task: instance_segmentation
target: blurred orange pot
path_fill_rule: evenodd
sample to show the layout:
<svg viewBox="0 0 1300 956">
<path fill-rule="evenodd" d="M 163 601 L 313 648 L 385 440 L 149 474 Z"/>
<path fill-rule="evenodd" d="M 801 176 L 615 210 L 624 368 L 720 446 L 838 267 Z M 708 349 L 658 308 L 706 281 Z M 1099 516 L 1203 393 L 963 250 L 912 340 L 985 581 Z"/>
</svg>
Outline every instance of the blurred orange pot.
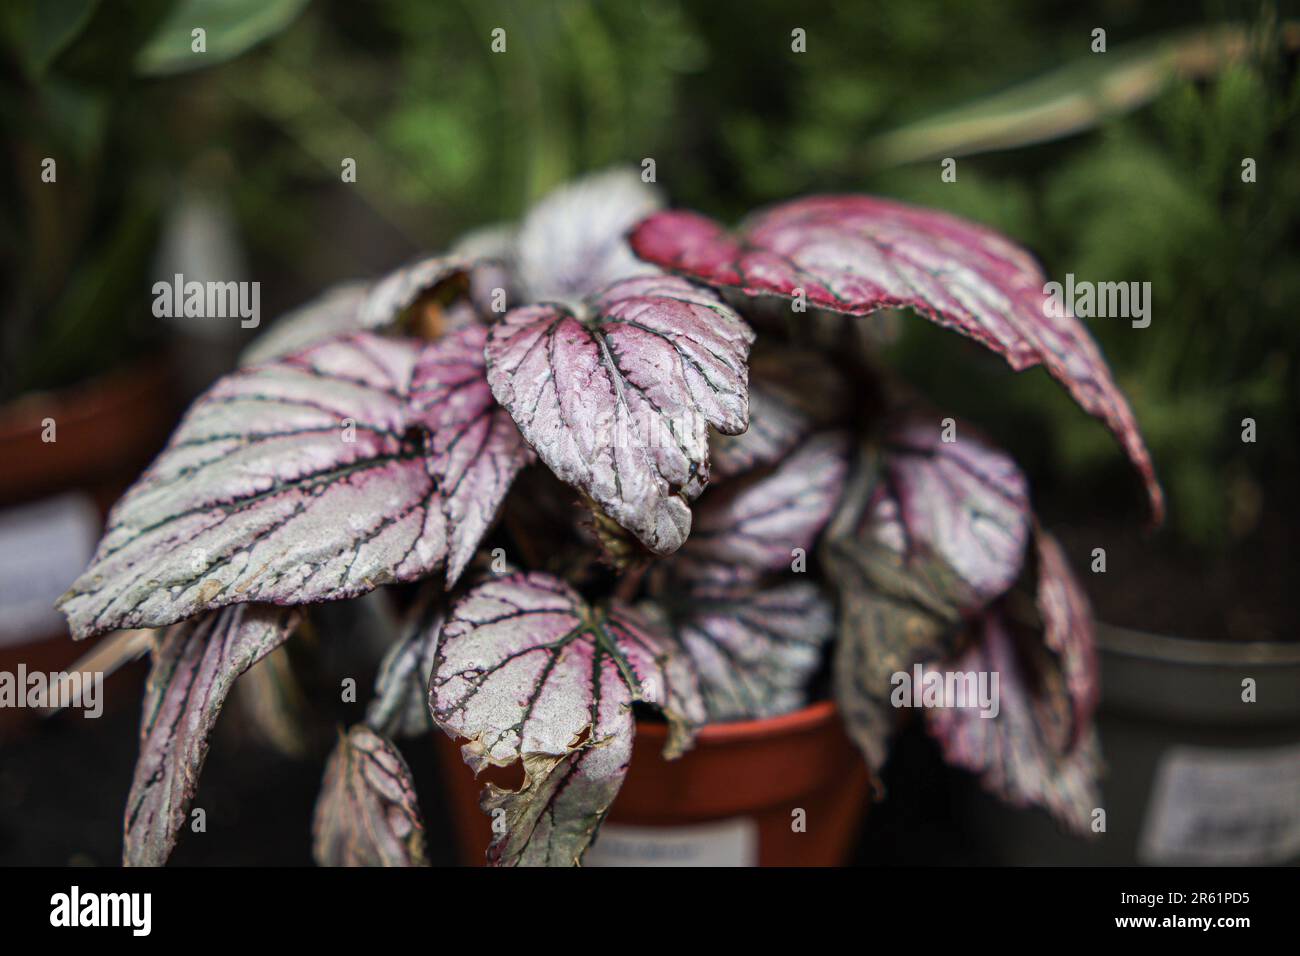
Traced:
<svg viewBox="0 0 1300 956">
<path fill-rule="evenodd" d="M 21 662 L 29 673 L 62 671 L 88 650 L 88 644 L 74 644 L 51 604 L 83 569 L 99 536 L 106 511 L 164 441 L 175 420 L 176 406 L 172 377 L 162 356 L 64 390 L 24 395 L 0 409 L 0 564 L 0 672 L 16 673 Z M 10 730 L 35 715 L 30 709 L 0 708 L 0 730 Z"/>
<path fill-rule="evenodd" d="M 639 720 L 633 755 L 625 783 L 584 862 L 588 865 L 709 865 L 832 866 L 847 863 L 870 799 L 870 779 L 862 758 L 844 732 L 834 703 L 826 701 L 777 718 L 705 726 L 698 734 L 694 748 L 674 762 L 661 758 L 667 725 Z M 459 755 L 460 742 L 435 731 L 461 856 L 467 864 L 482 864 L 491 836 L 490 820 L 477 806 L 483 779 L 476 780 Z"/>
</svg>

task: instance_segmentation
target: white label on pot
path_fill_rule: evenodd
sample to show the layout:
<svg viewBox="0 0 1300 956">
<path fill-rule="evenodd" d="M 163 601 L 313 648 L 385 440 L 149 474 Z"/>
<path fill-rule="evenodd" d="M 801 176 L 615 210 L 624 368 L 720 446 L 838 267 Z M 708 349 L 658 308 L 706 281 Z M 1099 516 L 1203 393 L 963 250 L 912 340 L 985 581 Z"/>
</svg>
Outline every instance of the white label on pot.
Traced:
<svg viewBox="0 0 1300 956">
<path fill-rule="evenodd" d="M 67 629 L 64 620 L 53 604 L 89 563 L 100 529 L 99 515 L 92 501 L 84 494 L 71 493 L 0 511 L 0 647 L 58 635 Z"/>
<path fill-rule="evenodd" d="M 659 867 L 684 866 L 747 867 L 757 865 L 758 829 L 754 821 L 745 817 L 720 822 L 678 827 L 653 827 L 606 823 L 600 828 L 597 839 L 583 859 L 583 866 L 626 866 Z"/>
<path fill-rule="evenodd" d="M 1139 859 L 1148 864 L 1248 865 L 1280 863 L 1300 854 L 1300 745 L 1266 749 L 1232 750 L 1176 747 L 1161 757 L 1139 845 Z"/>
</svg>

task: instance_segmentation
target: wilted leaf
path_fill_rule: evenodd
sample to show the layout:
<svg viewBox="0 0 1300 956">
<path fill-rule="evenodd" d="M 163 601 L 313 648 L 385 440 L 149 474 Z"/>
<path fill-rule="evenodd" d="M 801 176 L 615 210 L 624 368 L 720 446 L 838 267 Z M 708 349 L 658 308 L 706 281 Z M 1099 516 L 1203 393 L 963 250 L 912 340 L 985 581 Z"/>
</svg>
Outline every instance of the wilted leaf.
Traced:
<svg viewBox="0 0 1300 956">
<path fill-rule="evenodd" d="M 425 433 L 407 406 L 421 345 L 362 333 L 224 377 L 193 405 L 165 450 L 109 515 L 108 529 L 91 565 L 60 601 L 76 637 L 83 638 L 116 628 L 165 625 L 215 607 L 251 601 L 292 604 L 357 596 L 383 583 L 424 577 L 441 564 L 446 551 L 445 517 L 424 457 Z"/>
<path fill-rule="evenodd" d="M 826 532 L 823 556 L 827 570 L 841 597 L 841 637 L 836 646 L 835 690 L 849 729 L 875 770 L 883 764 L 896 716 L 889 704 L 892 674 L 910 671 L 913 665 L 949 658 L 959 647 L 963 636 L 962 622 L 1006 591 L 1020 574 L 1030 526 L 1026 481 L 1012 461 L 959 426 L 957 442 L 943 443 L 939 423 L 905 416 L 886 429 L 880 447 L 865 450 L 843 496 L 843 504 Z"/>
<path fill-rule="evenodd" d="M 591 736 L 562 756 L 539 753 L 522 755 L 525 777 L 521 790 L 513 791 L 488 783 L 479 802 L 484 812 L 493 817 L 495 837 L 486 856 L 492 865 L 519 866 L 578 866 L 622 784 L 630 761 L 634 734 L 632 722 L 622 705 L 601 700 L 594 703 L 594 723 Z"/>
<path fill-rule="evenodd" d="M 715 481 L 776 462 L 813 431 L 826 426 L 849 412 L 849 391 L 844 376 L 820 354 L 814 351 L 768 348 L 756 346 L 749 365 L 749 428 L 741 434 L 728 435 L 713 431 L 710 436 L 711 478 Z"/>
<path fill-rule="evenodd" d="M 299 622 L 296 611 L 257 605 L 238 605 L 172 626 L 158 637 L 146 690 L 141 728 L 141 751 L 136 766 L 126 812 L 123 857 L 125 865 L 162 865 L 170 854 L 197 788 L 199 775 L 208 749 L 209 735 L 235 679 L 285 641 Z"/>
<path fill-rule="evenodd" d="M 1155 522 L 1163 517 L 1163 499 L 1148 453 L 1130 409 L 1086 328 L 1073 316 L 1055 317 L 1046 308 L 1045 277 L 1030 255 L 991 230 L 946 214 L 865 196 L 820 196 L 789 202 L 755 215 L 731 235 L 712 221 L 691 212 L 673 211 L 652 215 L 631 234 L 632 247 L 645 260 L 712 285 L 737 288 L 749 295 L 769 294 L 792 297 L 801 289 L 810 305 L 860 316 L 885 308 L 907 308 L 970 337 L 999 354 L 1017 371 L 1041 364 L 1062 383 L 1082 409 L 1106 422 L 1145 481 Z"/>
<path fill-rule="evenodd" d="M 366 723 L 387 737 L 414 736 L 431 731 L 434 727 L 428 708 L 428 688 L 445 610 L 440 592 L 426 586 L 407 621 L 401 640 L 392 646 L 383 659 L 376 681 L 375 695 L 367 711 Z"/>
<path fill-rule="evenodd" d="M 461 752 L 476 774 L 488 766 L 508 766 L 522 760 L 526 777 L 517 793 L 490 787 L 484 797 L 485 810 L 502 809 L 507 825 L 494 841 L 489 857 L 502 864 L 577 864 L 622 783 L 634 730 L 631 703 L 642 700 L 661 709 L 671 725 L 665 756 L 674 757 L 689 745 L 693 727 L 703 722 L 704 710 L 690 672 L 668 639 L 649 629 L 638 613 L 615 602 L 605 609 L 590 608 L 568 585 L 545 574 L 513 574 L 478 585 L 456 604 L 444 625 L 430 685 L 430 708 L 436 721 L 449 735 L 468 739 Z"/>
<path fill-rule="evenodd" d="M 487 381 L 484 349 L 487 333 L 485 328 L 476 324 L 452 333 L 423 350 L 414 375 L 419 386 L 412 393 L 411 408 L 429 433 L 428 451 L 431 471 L 437 476 L 448 532 L 447 587 L 454 585 L 491 527 L 517 472 L 535 459 L 532 451 L 524 442 L 509 413 L 495 402 Z"/>
<path fill-rule="evenodd" d="M 1089 726 L 1100 697 L 1099 666 L 1095 645 L 1094 620 L 1086 593 L 1070 569 L 1060 545 L 1050 534 L 1038 528 L 1035 538 L 1037 553 L 1036 578 L 1036 604 L 1045 647 L 1055 658 L 1068 701 L 1067 718 L 1061 722 L 1066 729 L 1053 741 L 1059 750 L 1068 750 L 1074 746 Z"/>
<path fill-rule="evenodd" d="M 867 590 L 867 585 L 833 572 L 840 594 L 840 635 L 834 646 L 833 679 L 835 697 L 846 726 L 874 773 L 879 771 L 888 757 L 888 744 L 897 727 L 898 713 L 891 707 L 892 674 L 909 672 L 916 663 L 927 664 L 941 660 L 961 648 L 964 636 L 959 621 L 943 615 L 933 607 L 920 603 L 914 604 L 888 593 Z"/>
<path fill-rule="evenodd" d="M 292 661 L 286 648 L 281 645 L 243 674 L 235 686 L 232 702 L 242 730 L 252 738 L 291 758 L 302 758 L 308 753 L 313 731 L 304 693 L 293 671 Z"/>
<path fill-rule="evenodd" d="M 1061 711 L 1070 709 L 1064 678 L 1042 643 L 1015 642 L 999 611 L 992 610 L 983 618 L 977 642 L 954 660 L 944 663 L 944 669 L 967 673 L 998 675 L 998 714 L 986 718 L 977 707 L 956 707 L 925 710 L 928 731 L 937 739 L 948 762 L 980 775 L 983 786 L 1014 806 L 1043 806 L 1074 833 L 1088 834 L 1092 810 L 1101 804 L 1097 783 L 1101 760 L 1094 730 L 1087 726 L 1068 750 L 1057 746 Z"/>
<path fill-rule="evenodd" d="M 341 737 L 327 764 L 313 823 L 313 854 L 319 866 L 425 866 L 424 830 L 409 769 L 396 747 L 362 723 Z"/>
<path fill-rule="evenodd" d="M 491 330 L 487 345 L 488 379 L 496 399 L 508 409 L 526 440 L 558 477 L 586 493 L 651 550 L 663 555 L 679 548 L 690 530 L 690 501 L 698 495 L 708 480 L 708 425 L 731 435 L 747 428 L 747 355 L 754 333 L 711 292 L 670 276 L 618 281 L 578 313 L 556 303 L 515 309 Z"/>
<path fill-rule="evenodd" d="M 516 259 L 524 293 L 530 302 L 556 301 L 570 303 L 596 296 L 617 280 L 657 274 L 658 270 L 637 259 L 627 245 L 626 232 L 642 218 L 663 205 L 657 189 L 641 181 L 638 173 L 628 169 L 612 169 L 583 177 L 553 191 L 529 211 L 516 236 Z"/>
</svg>

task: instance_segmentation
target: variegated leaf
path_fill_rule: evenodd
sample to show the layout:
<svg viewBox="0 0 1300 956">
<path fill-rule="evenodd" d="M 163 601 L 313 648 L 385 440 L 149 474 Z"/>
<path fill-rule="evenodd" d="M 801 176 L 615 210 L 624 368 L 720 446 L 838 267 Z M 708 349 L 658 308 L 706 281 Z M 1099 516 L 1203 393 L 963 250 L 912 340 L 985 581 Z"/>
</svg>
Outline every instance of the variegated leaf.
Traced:
<svg viewBox="0 0 1300 956">
<path fill-rule="evenodd" d="M 944 429 L 937 417 L 901 414 L 885 428 L 881 443 L 880 471 L 857 523 L 858 539 L 883 546 L 905 565 L 923 561 L 928 553 L 938 558 L 958 576 L 950 597 L 958 612 L 981 607 L 1007 590 L 1016 579 L 1022 567 L 1031 528 L 1031 515 L 1027 479 L 1010 457 L 987 442 L 964 423 L 957 423 L 953 441 L 943 441 Z"/>
<path fill-rule="evenodd" d="M 409 769 L 396 746 L 361 723 L 342 735 L 328 761 L 313 821 L 313 854 L 319 866 L 426 866 L 423 825 Z"/>
<path fill-rule="evenodd" d="M 842 374 L 817 351 L 783 348 L 759 348 L 757 343 L 749 365 L 749 428 L 739 435 L 726 435 L 712 430 L 710 437 L 711 477 L 714 481 L 777 462 L 813 431 L 831 424 L 851 412 L 848 384 Z"/>
<path fill-rule="evenodd" d="M 249 345 L 239 357 L 239 366 L 257 365 L 289 355 L 326 340 L 360 330 L 360 311 L 367 297 L 369 284 L 365 282 L 350 282 L 332 288 L 311 301 L 278 319 Z"/>
<path fill-rule="evenodd" d="M 516 254 L 520 279 L 528 301 L 574 303 L 593 297 L 617 280 L 656 274 L 658 270 L 635 258 L 627 244 L 626 234 L 640 219 L 663 205 L 657 189 L 641 181 L 637 172 L 627 169 L 613 169 L 591 174 L 556 189 L 529 211 L 516 237 Z"/>
<path fill-rule="evenodd" d="M 774 467 L 710 490 L 697 506 L 694 530 L 678 557 L 693 570 L 682 569 L 681 577 L 686 579 L 708 573 L 707 565 L 749 569 L 756 575 L 790 570 L 798 552 L 807 553 L 837 506 L 848 469 L 850 441 L 846 432 L 828 432 L 814 435 Z"/>
<path fill-rule="evenodd" d="M 835 690 L 850 731 L 875 770 L 883 764 L 897 714 L 890 708 L 891 675 L 954 655 L 964 636 L 962 622 L 1005 592 L 1020 574 L 1031 520 L 1025 479 L 1011 460 L 959 424 L 956 442 L 942 442 L 940 422 L 904 415 L 886 428 L 879 448 L 865 449 L 843 496 L 843 503 L 826 534 L 823 562 L 841 597 L 841 637 L 836 647 Z"/>
<path fill-rule="evenodd" d="M 1065 717 L 1056 723 L 1064 729 L 1052 741 L 1058 750 L 1069 751 L 1087 731 L 1100 698 L 1099 664 L 1095 644 L 1094 620 L 1087 595 L 1071 570 L 1059 542 L 1040 528 L 1035 535 L 1037 557 L 1036 570 L 1036 604 L 1044 645 L 1055 660 L 1054 668 L 1064 681 Z"/>
<path fill-rule="evenodd" d="M 997 716 L 983 716 L 981 709 L 969 707 L 926 709 L 925 718 L 930 734 L 937 739 L 948 762 L 980 775 L 984 787 L 1014 806 L 1042 806 L 1074 833 L 1089 834 L 1092 812 L 1101 803 L 1099 790 L 1100 756 L 1095 731 L 1087 725 L 1068 749 L 1058 747 L 1061 712 L 1070 710 L 1066 678 L 1040 640 L 1016 642 L 998 609 L 984 615 L 976 643 L 957 658 L 945 663 L 943 668 L 963 673 L 997 675 Z"/>
<path fill-rule="evenodd" d="M 479 802 L 484 812 L 501 821 L 501 831 L 488 848 L 487 861 L 496 866 L 578 866 L 623 783 L 631 757 L 635 723 L 623 702 L 607 702 L 602 698 L 592 703 L 593 724 L 588 737 L 560 757 L 550 753 L 524 753 L 521 758 L 525 773 L 521 790 L 513 791 L 488 783 Z"/>
<path fill-rule="evenodd" d="M 694 669 L 712 721 L 761 718 L 791 711 L 805 703 L 808 683 L 821 660 L 821 651 L 833 631 L 833 607 L 814 584 L 772 581 L 773 575 L 806 569 L 805 557 L 839 501 L 848 466 L 849 437 L 843 432 L 815 434 L 774 467 L 757 471 L 704 494 L 696 508 L 696 529 L 680 551 L 656 567 L 650 578 L 652 600 L 643 609 L 677 639 Z"/>
<path fill-rule="evenodd" d="M 1028 253 L 991 230 L 940 212 L 864 196 L 819 196 L 788 202 L 755 215 L 731 235 L 711 220 L 690 212 L 670 211 L 651 216 L 633 231 L 630 241 L 638 256 L 659 266 L 717 286 L 737 288 L 747 295 L 767 294 L 793 297 L 801 291 L 812 306 L 860 316 L 885 308 L 907 308 L 970 337 L 999 354 L 1017 371 L 1042 364 L 1086 412 L 1104 421 L 1121 444 L 1145 482 L 1155 522 L 1163 517 L 1163 498 L 1154 469 L 1131 410 L 1088 331 L 1073 315 L 1057 316 L 1049 308 L 1044 275 Z"/>
<path fill-rule="evenodd" d="M 519 573 L 488 581 L 472 589 L 454 606 L 442 631 L 430 687 L 430 708 L 436 723 L 450 735 L 467 739 L 461 753 L 476 773 L 488 766 L 507 766 L 522 761 L 526 780 L 517 793 L 488 788 L 483 806 L 504 809 L 508 827 L 494 842 L 490 858 L 506 865 L 544 863 L 577 864 L 622 782 L 634 728 L 631 707 L 635 700 L 652 704 L 666 714 L 671 730 L 664 754 L 671 759 L 689 745 L 694 727 L 704 721 L 704 709 L 690 671 L 669 639 L 650 629 L 638 613 L 616 602 L 603 609 L 588 607 L 568 585 L 547 575 Z"/>
<path fill-rule="evenodd" d="M 415 370 L 416 385 L 411 394 L 411 411 L 428 431 L 429 468 L 436 475 L 448 530 L 447 587 L 457 581 L 491 527 L 517 472 L 534 460 L 533 452 L 524 442 L 509 413 L 495 402 L 487 381 L 484 350 L 487 334 L 485 327 L 474 325 L 451 333 L 423 350 Z"/>
<path fill-rule="evenodd" d="M 480 318 L 487 319 L 521 302 L 523 297 L 518 274 L 517 243 L 517 227 L 510 223 L 499 223 L 475 229 L 458 238 L 453 247 L 452 254 L 475 262 L 470 274 L 470 300 Z M 504 295 L 498 298 L 498 291 Z"/>
<path fill-rule="evenodd" d="M 428 688 L 445 613 L 445 608 L 441 593 L 426 586 L 408 618 L 401 639 L 389 649 L 382 662 L 376 679 L 375 694 L 367 710 L 366 721 L 369 726 L 388 737 L 416 736 L 434 729 L 428 706 Z"/>
<path fill-rule="evenodd" d="M 397 269 L 378 280 L 370 288 L 359 312 L 361 329 L 368 330 L 382 328 L 390 323 L 423 294 L 450 280 L 462 277 L 469 271 L 470 262 L 460 257 L 429 256 Z"/>
<path fill-rule="evenodd" d="M 90 567 L 60 601 L 75 636 L 81 638 L 117 628 L 166 625 L 214 607 L 252 601 L 288 604 L 352 597 L 387 582 L 420 578 L 440 566 L 446 552 L 446 523 L 436 484 L 424 459 L 425 432 L 408 406 L 421 343 L 360 333 L 222 378 L 194 404 L 162 454 L 111 512 L 106 533 Z"/>
<path fill-rule="evenodd" d="M 497 400 L 508 409 L 528 443 L 559 478 L 579 488 L 656 554 L 672 553 L 688 537 L 691 517 L 688 502 L 698 496 L 708 480 L 708 425 L 731 435 L 747 428 L 747 355 L 754 333 L 711 292 L 676 278 L 650 277 L 614 283 L 578 314 L 561 305 L 538 305 L 514 310 L 492 329 L 487 343 L 488 381 Z"/>
<path fill-rule="evenodd" d="M 425 258 L 398 269 L 372 283 L 352 282 L 331 289 L 316 299 L 279 319 L 250 345 L 240 357 L 240 366 L 249 366 L 275 360 L 337 337 L 356 332 L 381 329 L 389 325 L 422 294 L 452 280 L 463 281 L 470 267 L 470 261 L 460 256 L 445 257 L 435 256 Z"/>
<path fill-rule="evenodd" d="M 146 690 L 141 728 L 141 747 L 128 800 L 125 820 L 123 859 L 127 866 L 161 866 L 170 854 L 198 786 L 198 780 L 208 749 L 209 735 L 236 678 L 284 642 L 298 623 L 296 611 L 260 605 L 237 605 L 171 627 L 157 637 Z"/>
<path fill-rule="evenodd" d="M 358 333 L 225 377 L 196 402 L 159 458 L 114 509 L 93 564 L 60 602 L 78 638 L 115 628 L 164 625 L 214 607 L 248 601 L 288 604 L 353 597 L 384 583 L 417 579 L 441 567 L 450 552 L 449 587 L 464 568 L 493 521 L 516 472 L 532 457 L 511 421 L 491 400 L 480 352 L 484 331 L 475 325 L 430 343 Z"/>
<path fill-rule="evenodd" d="M 649 618 L 665 614 L 665 628 L 670 628 L 692 665 L 711 722 L 764 718 L 791 712 L 807 703 L 809 682 L 821 663 L 823 649 L 834 633 L 834 609 L 814 583 L 801 581 L 761 586 L 744 574 L 725 584 L 715 576 L 707 583 L 691 587 L 688 582 L 675 582 L 662 610 L 652 604 L 643 609 Z"/>
</svg>

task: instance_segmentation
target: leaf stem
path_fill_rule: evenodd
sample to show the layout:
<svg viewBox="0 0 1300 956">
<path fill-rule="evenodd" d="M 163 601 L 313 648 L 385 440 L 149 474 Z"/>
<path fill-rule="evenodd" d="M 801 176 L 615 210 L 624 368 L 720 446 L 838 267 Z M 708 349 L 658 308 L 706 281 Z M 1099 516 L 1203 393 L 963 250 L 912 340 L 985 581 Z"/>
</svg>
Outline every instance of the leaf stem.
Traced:
<svg viewBox="0 0 1300 956">
<path fill-rule="evenodd" d="M 620 577 L 615 589 L 614 598 L 625 603 L 630 603 L 635 599 L 645 574 L 649 567 L 649 563 L 638 563 Z"/>
</svg>

